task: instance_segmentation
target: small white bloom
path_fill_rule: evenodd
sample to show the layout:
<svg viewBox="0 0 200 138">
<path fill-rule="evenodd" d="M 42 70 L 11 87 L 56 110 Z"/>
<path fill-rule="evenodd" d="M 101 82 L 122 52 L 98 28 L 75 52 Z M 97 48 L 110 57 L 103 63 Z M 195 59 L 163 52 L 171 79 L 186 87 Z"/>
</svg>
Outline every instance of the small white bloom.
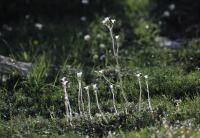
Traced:
<svg viewBox="0 0 200 138">
<path fill-rule="evenodd" d="M 93 59 L 98 59 L 99 56 L 96 54 L 93 56 Z"/>
<path fill-rule="evenodd" d="M 93 84 L 92 86 L 95 91 L 97 88 L 97 84 Z"/>
<path fill-rule="evenodd" d="M 82 76 L 82 72 L 78 72 L 80 73 L 77 73 L 77 78 L 81 78 Z"/>
<path fill-rule="evenodd" d="M 117 40 L 119 40 L 119 35 L 116 35 L 115 38 Z"/>
<path fill-rule="evenodd" d="M 165 17 L 169 17 L 170 16 L 170 12 L 168 11 L 164 11 L 163 16 Z"/>
<path fill-rule="evenodd" d="M 43 27 L 44 26 L 40 23 L 36 23 L 35 25 L 35 29 L 36 28 L 39 30 L 41 30 Z"/>
<path fill-rule="evenodd" d="M 176 7 L 175 4 L 170 4 L 169 6 L 169 10 L 173 11 Z"/>
<path fill-rule="evenodd" d="M 104 70 L 97 71 L 101 74 L 105 73 L 104 72 Z"/>
<path fill-rule="evenodd" d="M 66 81 L 66 77 L 64 77 L 60 80 L 63 82 Z"/>
<path fill-rule="evenodd" d="M 87 41 L 89 41 L 91 38 L 89 34 L 88 34 L 84 36 L 84 40 Z"/>
<path fill-rule="evenodd" d="M 61 83 L 65 86 L 67 85 L 68 81 L 67 82 L 66 77 L 64 77 L 61 79 Z"/>
<path fill-rule="evenodd" d="M 84 16 L 82 16 L 81 19 L 81 21 L 86 21 L 88 19 Z"/>
<path fill-rule="evenodd" d="M 137 77 L 141 77 L 141 73 L 137 73 L 136 75 Z"/>
<path fill-rule="evenodd" d="M 111 23 L 113 24 L 117 21 L 115 19 L 111 19 Z"/>
<path fill-rule="evenodd" d="M 89 0 L 82 0 L 82 4 L 88 4 L 89 2 Z"/>
<path fill-rule="evenodd" d="M 83 88 L 86 90 L 89 90 L 89 86 L 87 86 Z"/>
<path fill-rule="evenodd" d="M 106 25 L 107 24 L 110 22 L 110 17 L 108 17 L 104 18 L 104 20 L 102 22 L 102 24 Z"/>
<path fill-rule="evenodd" d="M 148 75 L 145 75 L 144 78 L 147 79 L 148 79 Z"/>
<path fill-rule="evenodd" d="M 145 28 L 148 29 L 149 29 L 149 25 L 145 25 Z"/>
<path fill-rule="evenodd" d="M 105 44 L 101 43 L 100 46 L 100 48 L 105 48 Z"/>
<path fill-rule="evenodd" d="M 113 90 L 113 85 L 112 84 L 109 86 L 111 90 L 112 88 Z"/>
</svg>

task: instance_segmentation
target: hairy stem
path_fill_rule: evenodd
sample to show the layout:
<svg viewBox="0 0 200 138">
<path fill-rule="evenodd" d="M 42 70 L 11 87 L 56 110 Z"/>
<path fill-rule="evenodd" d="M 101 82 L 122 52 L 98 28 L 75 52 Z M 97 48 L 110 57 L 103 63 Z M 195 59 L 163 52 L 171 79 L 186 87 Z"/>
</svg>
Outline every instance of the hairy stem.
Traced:
<svg viewBox="0 0 200 138">
<path fill-rule="evenodd" d="M 90 119 L 92 119 L 91 110 L 90 98 L 89 89 L 86 89 L 87 93 L 88 103 L 88 112 Z"/>
<path fill-rule="evenodd" d="M 149 108 L 152 112 L 152 108 L 150 100 L 150 94 L 149 89 L 148 80 L 146 79 L 145 78 L 146 88 L 148 96 L 148 100 Z"/>
</svg>

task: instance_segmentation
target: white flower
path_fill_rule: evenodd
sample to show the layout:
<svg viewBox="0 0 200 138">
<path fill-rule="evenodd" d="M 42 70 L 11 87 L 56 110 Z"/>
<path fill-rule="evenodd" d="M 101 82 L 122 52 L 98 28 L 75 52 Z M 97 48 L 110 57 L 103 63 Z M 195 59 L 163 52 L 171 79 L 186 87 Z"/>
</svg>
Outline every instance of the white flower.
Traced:
<svg viewBox="0 0 200 138">
<path fill-rule="evenodd" d="M 169 17 L 170 16 L 170 12 L 168 11 L 164 11 L 163 16 L 165 17 Z"/>
<path fill-rule="evenodd" d="M 104 18 L 104 20 L 102 22 L 102 24 L 106 25 L 109 24 L 110 20 L 110 17 L 108 17 Z"/>
<path fill-rule="evenodd" d="M 82 76 L 82 72 L 78 72 L 80 73 L 77 73 L 77 78 L 79 78 L 79 80 Z"/>
<path fill-rule="evenodd" d="M 89 2 L 89 0 L 82 0 L 82 4 L 88 4 Z"/>
<path fill-rule="evenodd" d="M 175 4 L 170 4 L 169 6 L 169 10 L 173 11 L 176 7 Z"/>
<path fill-rule="evenodd" d="M 94 90 L 97 90 L 97 84 L 93 84 L 92 86 Z"/>
<path fill-rule="evenodd" d="M 109 86 L 111 90 L 112 88 L 113 90 L 113 85 L 112 84 Z"/>
<path fill-rule="evenodd" d="M 149 25 L 145 25 L 145 28 L 148 29 L 149 29 Z"/>
<path fill-rule="evenodd" d="M 81 19 L 81 21 L 86 21 L 88 19 L 84 16 L 82 16 Z"/>
<path fill-rule="evenodd" d="M 141 73 L 137 73 L 136 75 L 137 77 L 141 77 Z"/>
<path fill-rule="evenodd" d="M 112 28 L 114 24 L 116 21 L 115 19 L 110 19 L 110 17 L 107 17 L 103 19 L 105 20 L 101 21 L 103 22 L 101 23 L 109 28 Z"/>
<path fill-rule="evenodd" d="M 44 26 L 40 23 L 35 23 L 35 28 L 38 28 L 36 29 L 41 30 L 43 27 Z"/>
<path fill-rule="evenodd" d="M 117 40 L 119 40 L 119 35 L 116 35 L 115 38 Z"/>
<path fill-rule="evenodd" d="M 89 86 L 87 86 L 83 88 L 86 90 L 89 90 Z"/>
<path fill-rule="evenodd" d="M 84 40 L 87 41 L 89 41 L 91 38 L 89 34 L 88 34 L 84 36 Z"/>
<path fill-rule="evenodd" d="M 66 81 L 66 77 L 64 77 L 60 80 L 63 82 Z"/>
<path fill-rule="evenodd" d="M 101 43 L 103 44 L 100 44 L 100 48 L 105 48 L 105 44 Z"/>
<path fill-rule="evenodd" d="M 65 87 L 68 82 L 66 79 L 66 77 L 63 77 L 61 80 L 61 82 Z"/>
<path fill-rule="evenodd" d="M 101 74 L 105 73 L 104 72 L 104 70 L 97 71 Z"/>
<path fill-rule="evenodd" d="M 148 75 L 145 75 L 144 78 L 147 79 L 148 79 Z"/>
<path fill-rule="evenodd" d="M 113 24 L 117 21 L 115 19 L 111 19 L 111 23 Z"/>
</svg>

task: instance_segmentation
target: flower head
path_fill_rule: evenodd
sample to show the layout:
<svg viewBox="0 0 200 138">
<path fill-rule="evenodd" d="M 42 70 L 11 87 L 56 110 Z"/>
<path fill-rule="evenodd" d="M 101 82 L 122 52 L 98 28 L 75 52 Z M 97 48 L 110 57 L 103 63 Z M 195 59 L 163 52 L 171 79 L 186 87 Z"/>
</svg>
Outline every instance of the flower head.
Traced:
<svg viewBox="0 0 200 138">
<path fill-rule="evenodd" d="M 144 78 L 147 79 L 148 79 L 148 75 L 145 75 Z"/>
<path fill-rule="evenodd" d="M 84 40 L 87 41 L 89 41 L 91 38 L 89 34 L 88 34 L 84 36 Z"/>
<path fill-rule="evenodd" d="M 93 84 L 92 86 L 94 90 L 97 90 L 97 84 Z"/>
<path fill-rule="evenodd" d="M 81 79 L 82 75 L 82 72 L 78 72 L 80 73 L 77 73 L 77 78 L 80 79 Z"/>
<path fill-rule="evenodd" d="M 116 35 L 115 38 L 117 40 L 119 40 L 120 36 L 118 35 Z"/>
<path fill-rule="evenodd" d="M 87 86 L 83 88 L 86 90 L 89 90 L 89 86 Z"/>
<path fill-rule="evenodd" d="M 107 17 L 103 19 L 105 20 L 101 21 L 103 22 L 101 23 L 110 29 L 114 27 L 113 26 L 116 21 L 115 19 L 110 19 L 110 17 Z"/>
<path fill-rule="evenodd" d="M 68 82 L 66 79 L 66 77 L 63 77 L 61 80 L 61 82 L 65 87 Z"/>
<path fill-rule="evenodd" d="M 35 25 L 35 29 L 36 28 L 39 30 L 41 30 L 43 27 L 44 26 L 40 23 L 36 23 Z"/>
<path fill-rule="evenodd" d="M 112 84 L 109 86 L 111 90 L 112 88 L 113 90 L 113 85 Z"/>
<path fill-rule="evenodd" d="M 104 72 L 104 70 L 99 70 L 98 72 L 101 74 L 105 73 Z"/>
<path fill-rule="evenodd" d="M 104 20 L 102 22 L 103 25 L 109 24 L 110 20 L 110 17 L 108 17 L 104 18 Z"/>
<path fill-rule="evenodd" d="M 169 10 L 173 11 L 176 7 L 175 4 L 170 4 L 169 6 Z"/>
<path fill-rule="evenodd" d="M 138 78 L 142 76 L 142 74 L 141 73 L 137 73 L 136 76 L 137 78 L 138 76 Z"/>
</svg>

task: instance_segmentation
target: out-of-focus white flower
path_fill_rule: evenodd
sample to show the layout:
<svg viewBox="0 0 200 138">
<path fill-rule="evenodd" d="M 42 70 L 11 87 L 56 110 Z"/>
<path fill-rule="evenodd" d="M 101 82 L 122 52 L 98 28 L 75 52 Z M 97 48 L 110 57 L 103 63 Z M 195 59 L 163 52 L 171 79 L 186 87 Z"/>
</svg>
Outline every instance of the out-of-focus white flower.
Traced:
<svg viewBox="0 0 200 138">
<path fill-rule="evenodd" d="M 168 11 L 164 11 L 163 16 L 165 17 L 169 17 L 170 16 L 170 12 Z"/>
<path fill-rule="evenodd" d="M 82 16 L 81 19 L 81 21 L 86 21 L 88 19 L 84 16 Z"/>
<path fill-rule="evenodd" d="M 38 28 L 36 29 L 41 30 L 43 27 L 44 26 L 40 23 L 35 23 L 35 28 Z"/>
<path fill-rule="evenodd" d="M 26 16 L 25 14 L 25 19 L 27 19 L 27 21 L 30 17 L 30 15 L 28 13 Z"/>
<path fill-rule="evenodd" d="M 77 73 L 77 78 L 80 79 L 81 79 L 82 75 L 82 72 L 78 72 L 80 73 Z"/>
<path fill-rule="evenodd" d="M 97 37 L 98 39 L 101 38 L 101 34 L 97 34 Z"/>
<path fill-rule="evenodd" d="M 7 31 L 12 31 L 14 29 L 12 27 L 6 24 L 5 24 L 2 26 L 4 30 L 5 29 Z"/>
<path fill-rule="evenodd" d="M 97 84 L 93 84 L 92 86 L 94 90 L 97 90 Z"/>
<path fill-rule="evenodd" d="M 98 59 L 99 56 L 96 54 L 93 56 L 93 59 Z"/>
<path fill-rule="evenodd" d="M 148 79 L 148 75 L 145 75 L 144 78 L 147 79 Z"/>
<path fill-rule="evenodd" d="M 89 4 L 89 0 L 81 0 L 82 4 Z"/>
<path fill-rule="evenodd" d="M 100 46 L 100 48 L 105 48 L 105 44 L 101 43 Z"/>
<path fill-rule="evenodd" d="M 148 29 L 149 29 L 149 25 L 145 25 L 145 28 Z"/>
<path fill-rule="evenodd" d="M 89 41 L 91 38 L 89 34 L 88 34 L 84 36 L 84 40 L 87 41 Z"/>
<path fill-rule="evenodd" d="M 169 10 L 173 11 L 173 9 L 174 11 L 176 7 L 175 4 L 170 4 L 169 6 Z"/>
</svg>

